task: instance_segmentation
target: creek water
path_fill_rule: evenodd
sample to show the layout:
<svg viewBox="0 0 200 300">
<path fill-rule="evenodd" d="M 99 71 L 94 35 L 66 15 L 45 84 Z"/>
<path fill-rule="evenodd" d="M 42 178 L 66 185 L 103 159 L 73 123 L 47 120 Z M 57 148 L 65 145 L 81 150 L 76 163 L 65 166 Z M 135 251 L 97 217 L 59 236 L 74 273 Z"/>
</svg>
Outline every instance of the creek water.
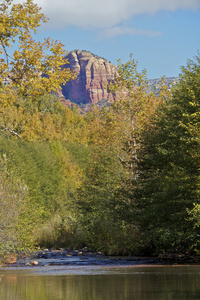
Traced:
<svg viewBox="0 0 200 300">
<path fill-rule="evenodd" d="M 189 300 L 200 299 L 200 265 L 186 266 L 172 265 L 174 266 L 153 265 L 135 266 L 49 266 L 22 268 L 8 268 L 0 269 L 0 300 L 175 300 Z"/>
</svg>

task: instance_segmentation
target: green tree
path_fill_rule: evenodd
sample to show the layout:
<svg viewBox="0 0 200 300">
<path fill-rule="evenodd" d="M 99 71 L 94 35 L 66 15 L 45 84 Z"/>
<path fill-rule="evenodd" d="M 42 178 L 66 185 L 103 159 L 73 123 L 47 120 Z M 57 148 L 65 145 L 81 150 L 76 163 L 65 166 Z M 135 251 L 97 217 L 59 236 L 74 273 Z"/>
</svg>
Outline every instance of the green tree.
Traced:
<svg viewBox="0 0 200 300">
<path fill-rule="evenodd" d="M 31 205 L 29 196 L 28 195 L 28 188 L 26 184 L 18 178 L 16 176 L 13 172 L 9 171 L 9 170 L 5 153 L 0 159 L 0 260 L 2 260 L 8 256 L 11 252 L 16 254 L 21 251 L 31 250 L 35 242 L 34 238 L 33 233 L 36 227 L 36 220 L 39 215 L 39 211 L 38 207 Z"/>
<path fill-rule="evenodd" d="M 45 142 L 41 143 L 34 143 L 11 140 L 7 139 L 4 137 L 0 137 L 0 153 L 3 154 L 5 153 L 8 159 L 8 166 L 19 178 L 25 182 L 29 189 L 29 195 L 35 204 L 45 208 L 44 219 L 51 215 L 52 212 L 59 208 L 61 201 L 65 202 L 65 196 L 63 171 L 64 165 L 62 166 L 54 152 L 51 149 L 51 145 Z"/>
<path fill-rule="evenodd" d="M 183 252 L 192 251 L 199 248 L 199 235 L 198 228 L 194 228 L 194 220 L 187 213 L 193 209 L 193 203 L 199 204 L 200 200 L 200 127 L 200 57 L 198 54 L 195 60 L 188 60 L 187 66 L 182 68 L 182 72 L 178 83 L 173 90 L 173 95 L 158 112 L 154 126 L 149 127 L 147 131 L 143 133 L 144 141 L 144 145 L 139 154 L 139 177 L 135 185 L 135 190 L 133 194 L 137 200 L 136 213 L 137 218 L 141 227 L 142 237 L 144 243 L 147 249 L 152 252 Z"/>
<path fill-rule="evenodd" d="M 70 143 L 58 141 L 44 142 L 30 142 L 5 138 L 4 136 L 0 136 L 0 155 L 6 154 L 7 159 L 7 168 L 21 181 L 26 185 L 28 198 L 33 211 L 37 216 L 37 224 L 39 228 L 33 233 L 36 238 L 38 243 L 43 246 L 65 246 L 70 244 L 72 239 L 71 235 L 77 223 L 76 204 L 76 198 L 77 190 L 81 184 L 83 175 L 82 174 L 88 160 L 90 149 L 78 143 Z M 28 227 L 24 220 L 24 226 Z"/>
<path fill-rule="evenodd" d="M 157 94 L 149 91 L 146 82 L 145 71 L 141 73 L 137 71 L 137 63 L 131 55 L 130 60 L 123 64 L 119 60 L 118 69 L 118 73 L 114 79 L 109 85 L 109 89 L 115 96 L 115 100 L 107 107 L 100 109 L 94 108 L 86 117 L 89 123 L 89 143 L 93 150 L 91 157 L 91 161 L 87 169 L 85 179 L 79 197 L 79 207 L 81 210 L 81 222 L 86 234 L 87 242 L 95 247 L 111 253 L 128 253 L 136 249 L 138 242 L 138 229 L 136 221 L 134 218 L 134 209 L 132 196 L 133 180 L 137 178 L 138 174 L 138 152 L 142 145 L 142 132 L 152 120 L 157 108 L 170 96 L 170 92 L 167 90 L 165 85 L 161 85 Z"/>
<path fill-rule="evenodd" d="M 117 157 L 112 155 L 114 150 L 98 148 L 91 154 L 90 161 L 85 170 L 85 177 L 81 186 L 78 192 L 78 226 L 76 233 L 82 242 L 93 249 L 102 251 L 108 254 L 126 254 L 130 252 L 131 247 L 133 244 L 133 231 L 127 222 L 122 211 L 125 205 L 123 205 L 119 194 L 119 190 L 123 177 L 123 169 Z"/>
</svg>

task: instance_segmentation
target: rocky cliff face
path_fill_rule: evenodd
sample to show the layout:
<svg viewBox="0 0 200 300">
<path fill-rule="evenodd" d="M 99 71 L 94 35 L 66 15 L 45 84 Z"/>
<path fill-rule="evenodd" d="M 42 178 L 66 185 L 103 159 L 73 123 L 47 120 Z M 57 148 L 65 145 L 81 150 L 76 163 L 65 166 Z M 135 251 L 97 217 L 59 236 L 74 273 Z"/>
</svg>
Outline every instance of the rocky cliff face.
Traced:
<svg viewBox="0 0 200 300">
<path fill-rule="evenodd" d="M 67 64 L 63 67 L 69 68 L 77 74 L 77 78 L 74 80 L 66 83 L 62 88 L 62 92 L 66 99 L 78 104 L 83 103 L 83 104 L 90 103 L 95 104 L 104 99 L 105 100 L 109 101 L 113 99 L 112 94 L 108 93 L 107 88 L 107 81 L 113 79 L 116 72 L 116 66 L 108 62 L 107 60 L 94 55 L 92 53 L 85 51 L 76 50 L 69 53 L 67 57 L 70 64 Z"/>
</svg>

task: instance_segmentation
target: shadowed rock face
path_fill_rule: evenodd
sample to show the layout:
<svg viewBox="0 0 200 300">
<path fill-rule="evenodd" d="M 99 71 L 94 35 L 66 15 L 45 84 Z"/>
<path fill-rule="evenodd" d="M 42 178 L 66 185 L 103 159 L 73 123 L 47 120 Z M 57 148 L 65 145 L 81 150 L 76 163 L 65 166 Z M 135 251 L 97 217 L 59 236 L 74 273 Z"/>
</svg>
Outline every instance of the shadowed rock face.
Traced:
<svg viewBox="0 0 200 300">
<path fill-rule="evenodd" d="M 96 56 L 86 51 L 81 51 L 77 50 L 69 53 L 67 57 L 70 64 L 67 64 L 63 67 L 69 68 L 78 75 L 75 80 L 67 82 L 62 88 L 62 92 L 66 99 L 78 104 L 83 103 L 83 104 L 90 103 L 95 104 L 103 99 L 109 101 L 113 99 L 112 94 L 108 93 L 107 88 L 107 81 L 113 79 L 116 72 L 116 66 L 115 66 L 104 59 Z"/>
</svg>

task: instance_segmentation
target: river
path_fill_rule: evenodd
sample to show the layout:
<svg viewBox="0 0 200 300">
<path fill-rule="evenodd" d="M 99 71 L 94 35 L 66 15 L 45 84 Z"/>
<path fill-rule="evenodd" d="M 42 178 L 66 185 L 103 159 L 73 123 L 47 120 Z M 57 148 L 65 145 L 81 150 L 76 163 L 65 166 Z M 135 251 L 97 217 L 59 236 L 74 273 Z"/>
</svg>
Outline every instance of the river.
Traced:
<svg viewBox="0 0 200 300">
<path fill-rule="evenodd" d="M 0 269 L 0 300 L 176 300 L 189 300 L 200 299 L 200 265 L 195 265 L 191 266 L 187 265 L 182 266 L 178 265 L 169 266 L 163 265 L 139 265 L 121 266 L 48 266 L 20 268 L 6 268 Z"/>
</svg>

